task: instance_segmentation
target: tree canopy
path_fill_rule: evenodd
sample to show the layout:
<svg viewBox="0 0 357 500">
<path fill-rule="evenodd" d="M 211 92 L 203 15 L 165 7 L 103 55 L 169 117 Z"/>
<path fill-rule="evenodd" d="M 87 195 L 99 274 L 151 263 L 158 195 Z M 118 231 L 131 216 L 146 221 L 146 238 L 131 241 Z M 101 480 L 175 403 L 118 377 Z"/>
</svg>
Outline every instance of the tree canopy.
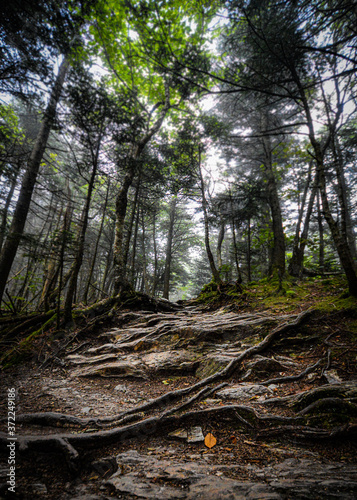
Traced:
<svg viewBox="0 0 357 500">
<path fill-rule="evenodd" d="M 0 26 L 0 270 L 1 310 L 13 313 L 36 310 L 65 309 L 65 323 L 71 320 L 73 304 L 90 303 L 123 292 L 136 290 L 158 297 L 177 299 L 195 295 L 211 278 L 218 286 L 226 280 L 244 285 L 267 276 L 277 279 L 281 292 L 283 280 L 308 274 L 345 273 L 350 294 L 357 295 L 356 252 L 356 82 L 357 44 L 355 3 L 314 0 L 297 0 L 289 2 L 248 0 L 205 2 L 98 0 L 11 3 L 1 7 Z"/>
</svg>

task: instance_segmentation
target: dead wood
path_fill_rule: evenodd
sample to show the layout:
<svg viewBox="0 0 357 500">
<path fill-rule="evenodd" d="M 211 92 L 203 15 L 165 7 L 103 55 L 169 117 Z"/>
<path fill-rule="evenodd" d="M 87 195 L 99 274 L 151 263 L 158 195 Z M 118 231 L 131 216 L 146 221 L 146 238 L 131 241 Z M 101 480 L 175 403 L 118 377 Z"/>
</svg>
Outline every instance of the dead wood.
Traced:
<svg viewBox="0 0 357 500">
<path fill-rule="evenodd" d="M 17 325 L 9 330 L 4 329 L 2 341 L 16 338 L 20 333 L 23 337 L 33 332 L 34 328 L 42 324 L 47 322 L 56 312 L 52 310 L 45 313 L 33 315 L 25 317 L 19 317 L 16 321 Z M 12 321 L 12 325 L 14 324 Z"/>
</svg>

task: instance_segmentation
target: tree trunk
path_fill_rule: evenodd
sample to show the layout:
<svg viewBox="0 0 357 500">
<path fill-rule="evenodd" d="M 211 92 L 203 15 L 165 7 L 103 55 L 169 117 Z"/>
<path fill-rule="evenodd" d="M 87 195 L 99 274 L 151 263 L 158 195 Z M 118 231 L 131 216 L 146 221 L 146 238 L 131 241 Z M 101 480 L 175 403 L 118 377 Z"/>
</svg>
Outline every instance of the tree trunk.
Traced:
<svg viewBox="0 0 357 500">
<path fill-rule="evenodd" d="M 37 178 L 40 166 L 46 147 L 51 127 L 55 118 L 57 105 L 69 66 L 69 61 L 66 57 L 60 66 L 58 74 L 53 88 L 50 97 L 39 132 L 36 138 L 27 166 L 22 183 L 17 203 L 8 235 L 0 255 L 0 305 L 2 299 L 6 284 L 24 229 L 29 209 L 33 191 Z"/>
<path fill-rule="evenodd" d="M 220 270 L 222 266 L 222 245 L 224 240 L 225 232 L 225 223 L 222 221 L 220 225 L 217 244 L 217 261 L 218 269 Z"/>
<path fill-rule="evenodd" d="M 131 268 L 131 283 L 135 290 L 135 269 L 136 251 L 138 234 L 139 224 L 139 216 L 140 212 L 141 211 L 137 210 L 137 215 L 135 223 L 134 234 L 132 249 Z"/>
<path fill-rule="evenodd" d="M 271 275 L 277 272 L 280 280 L 285 275 L 285 239 L 283 227 L 281 210 L 280 205 L 277 186 L 273 169 L 272 152 L 272 147 L 270 137 L 263 134 L 269 129 L 268 122 L 268 117 L 264 114 L 262 117 L 262 125 L 264 156 L 264 165 L 267 184 L 268 200 L 272 218 L 273 240 L 273 247 L 271 253 L 271 257 L 269 273 Z"/>
<path fill-rule="evenodd" d="M 158 280 L 158 256 L 157 252 L 156 231 L 156 217 L 157 213 L 156 208 L 153 215 L 153 239 L 154 259 L 154 272 L 153 281 L 152 292 L 152 296 L 155 297 Z"/>
<path fill-rule="evenodd" d="M 248 284 L 251 280 L 251 220 L 249 216 L 247 223 L 248 225 L 247 244 L 247 274 Z"/>
<path fill-rule="evenodd" d="M 76 249 L 75 258 L 71 269 L 64 309 L 64 322 L 66 323 L 72 320 L 72 306 L 74 295 L 76 290 L 78 275 L 82 264 L 84 251 L 86 230 L 87 229 L 90 205 L 96 177 L 98 164 L 98 158 L 100 145 L 98 143 L 96 154 L 94 159 L 92 172 L 88 186 L 88 189 L 85 204 L 82 212 L 77 235 Z"/>
<path fill-rule="evenodd" d="M 145 230 L 145 223 L 143 209 L 141 210 L 142 224 L 142 244 L 143 264 L 143 281 L 145 293 L 149 295 L 150 294 L 150 290 L 148 281 L 147 270 L 146 246 L 146 242 L 145 241 L 146 237 Z"/>
<path fill-rule="evenodd" d="M 108 178 L 108 184 L 105 199 L 102 210 L 102 216 L 101 223 L 96 241 L 90 268 L 85 291 L 83 296 L 83 300 L 86 305 L 88 301 L 89 290 L 91 282 L 93 275 L 100 241 L 104 225 L 105 220 L 108 201 L 110 186 L 110 178 Z"/>
<path fill-rule="evenodd" d="M 308 188 L 311 181 L 311 170 L 312 164 L 310 164 L 308 178 L 304 192 L 297 225 L 292 258 L 289 267 L 289 273 L 295 277 L 301 277 L 303 272 L 304 256 L 304 251 L 306 246 L 309 226 L 314 202 L 317 192 L 317 176 L 315 178 L 309 200 L 307 211 L 305 217 L 304 226 L 301 235 L 299 234 L 301 226 L 303 213 L 306 201 Z"/>
<path fill-rule="evenodd" d="M 325 151 L 333 136 L 339 118 L 343 108 L 341 106 L 337 113 L 334 122 L 329 128 L 329 134 L 323 147 L 315 136 L 314 124 L 306 94 L 299 77 L 294 67 L 291 67 L 292 75 L 298 87 L 302 104 L 305 112 L 309 133 L 309 138 L 314 154 L 315 159 L 319 185 L 319 190 L 321 197 L 323 213 L 325 219 L 328 225 L 342 266 L 347 278 L 350 294 L 357 297 L 357 277 L 355 265 L 347 240 L 344 236 L 332 215 L 327 194 L 324 158 Z"/>
<path fill-rule="evenodd" d="M 353 230 L 353 225 L 350 210 L 350 205 L 348 197 L 348 191 L 344 174 L 344 167 L 342 153 L 337 136 L 334 136 L 332 142 L 332 150 L 335 162 L 335 166 L 337 181 L 337 189 L 340 207 L 341 209 L 341 231 L 343 232 L 343 236 L 348 242 L 352 256 L 355 262 L 357 259 L 357 253 L 355 237 Z"/>
<path fill-rule="evenodd" d="M 135 172 L 134 163 L 136 156 L 135 154 L 129 161 L 128 169 L 124 177 L 123 182 L 116 199 L 116 222 L 115 229 L 114 252 L 114 267 L 115 271 L 114 284 L 114 293 L 116 295 L 125 290 L 132 289 L 127 278 L 126 273 L 124 240 L 125 224 L 125 220 L 127 209 L 129 189 L 133 181 Z"/>
<path fill-rule="evenodd" d="M 17 165 L 14 171 L 9 190 L 2 213 L 0 228 L 0 252 L 4 242 L 7 224 L 8 213 L 9 209 L 13 196 L 17 181 L 17 179 L 20 169 L 20 165 Z"/>
<path fill-rule="evenodd" d="M 124 257 L 124 263 L 125 267 L 127 266 L 130 246 L 130 242 L 133 228 L 134 224 L 135 216 L 137 210 L 138 200 L 140 190 L 141 178 L 141 172 L 140 170 L 138 177 L 136 189 L 133 203 L 132 210 L 129 222 L 128 229 L 126 236 L 125 244 Z"/>
<path fill-rule="evenodd" d="M 59 254 L 62 250 L 63 242 L 66 239 L 69 232 L 71 223 L 73 210 L 70 190 L 68 185 L 68 198 L 69 200 L 63 216 L 63 220 L 61 226 L 58 224 L 55 231 L 58 235 L 53 242 L 45 273 L 44 282 L 39 307 L 43 306 L 46 313 L 51 307 L 51 300 L 60 271 L 61 267 L 61 260 Z M 58 218 L 59 224 L 61 217 L 63 208 L 62 208 Z"/>
<path fill-rule="evenodd" d="M 165 268 L 164 275 L 164 283 L 163 298 L 169 299 L 170 277 L 171 271 L 172 249 L 174 227 L 176 212 L 177 198 L 174 194 L 170 204 L 169 217 L 169 227 L 166 248 Z"/>
<path fill-rule="evenodd" d="M 114 248 L 113 254 L 114 260 L 114 294 L 116 295 L 123 291 L 132 289 L 126 275 L 124 239 L 125 220 L 128 200 L 128 192 L 134 178 L 136 167 L 136 163 L 142 152 L 151 139 L 160 129 L 170 107 L 170 91 L 168 83 L 165 81 L 165 101 L 159 116 L 147 132 L 138 143 L 134 144 L 131 152 L 129 156 L 128 167 L 123 183 L 116 200 L 116 222 Z"/>
<path fill-rule="evenodd" d="M 213 255 L 210 247 L 209 230 L 209 226 L 207 206 L 207 202 L 205 194 L 205 190 L 202 172 L 201 165 L 201 148 L 199 145 L 199 154 L 198 171 L 200 183 L 201 192 L 202 200 L 202 206 L 204 218 L 205 240 L 205 244 L 207 255 L 209 262 L 214 281 L 218 284 L 222 283 L 220 276 L 215 264 Z"/>
<path fill-rule="evenodd" d="M 233 217 L 232 222 L 232 232 L 233 238 L 234 256 L 237 273 L 237 281 L 239 284 L 242 283 L 242 277 L 240 268 L 239 263 L 238 253 L 236 237 L 235 225 L 235 221 Z"/>
<path fill-rule="evenodd" d="M 317 215 L 318 219 L 319 237 L 319 271 L 323 273 L 324 271 L 324 239 L 323 222 L 320 203 L 320 198 L 318 190 L 317 192 Z"/>
</svg>

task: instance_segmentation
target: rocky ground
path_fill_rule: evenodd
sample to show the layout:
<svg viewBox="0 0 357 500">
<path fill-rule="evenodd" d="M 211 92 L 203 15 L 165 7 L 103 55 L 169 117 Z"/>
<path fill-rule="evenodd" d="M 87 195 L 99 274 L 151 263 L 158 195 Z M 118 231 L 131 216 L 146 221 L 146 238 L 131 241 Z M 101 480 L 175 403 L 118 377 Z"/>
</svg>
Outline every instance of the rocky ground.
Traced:
<svg viewBox="0 0 357 500">
<path fill-rule="evenodd" d="M 122 498 L 185 499 L 357 499 L 357 463 L 356 458 L 357 388 L 356 347 L 353 334 L 355 315 L 351 313 L 270 313 L 265 310 L 242 312 L 228 306 L 211 312 L 195 305 L 172 312 L 123 312 L 118 314 L 114 328 L 102 330 L 68 346 L 64 357 L 51 356 L 44 364 L 40 353 L 47 350 L 39 343 L 36 359 L 2 373 L 2 465 L 0 470 L 1 498 L 88 499 Z M 16 388 L 16 494 L 9 493 L 7 482 L 8 466 L 7 388 Z"/>
</svg>

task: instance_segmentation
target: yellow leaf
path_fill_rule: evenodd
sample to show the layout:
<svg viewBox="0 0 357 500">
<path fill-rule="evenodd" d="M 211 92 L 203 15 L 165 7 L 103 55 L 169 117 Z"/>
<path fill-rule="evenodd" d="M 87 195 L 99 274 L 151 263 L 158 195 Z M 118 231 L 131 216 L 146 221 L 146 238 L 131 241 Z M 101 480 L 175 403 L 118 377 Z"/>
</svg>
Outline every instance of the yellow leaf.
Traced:
<svg viewBox="0 0 357 500">
<path fill-rule="evenodd" d="M 205 438 L 205 445 L 209 448 L 211 448 L 215 446 L 217 441 L 215 437 L 210 433 L 208 433 Z"/>
<path fill-rule="evenodd" d="M 167 380 L 165 380 L 161 382 L 164 383 L 162 384 L 168 385 L 171 383 Z"/>
</svg>

